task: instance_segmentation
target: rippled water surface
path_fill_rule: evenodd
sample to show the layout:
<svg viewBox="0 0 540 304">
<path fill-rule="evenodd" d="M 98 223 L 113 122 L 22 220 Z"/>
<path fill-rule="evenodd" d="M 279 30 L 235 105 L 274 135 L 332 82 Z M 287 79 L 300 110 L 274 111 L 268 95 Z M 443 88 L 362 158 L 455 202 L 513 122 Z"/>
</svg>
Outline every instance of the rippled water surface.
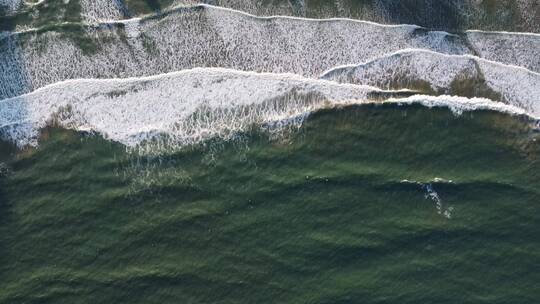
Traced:
<svg viewBox="0 0 540 304">
<path fill-rule="evenodd" d="M 49 128 L 43 131 L 39 148 L 21 151 L 4 142 L 0 148 L 0 302 L 5 303 L 441 303 L 534 303 L 540 295 L 536 286 L 540 278 L 536 267 L 540 262 L 540 161 L 540 136 L 533 120 L 486 111 L 469 112 L 458 116 L 443 108 L 430 109 L 418 106 L 370 105 L 320 111 L 310 116 L 301 128 L 273 136 L 256 128 L 229 141 L 216 139 L 172 153 L 144 157 L 95 135 Z"/>
<path fill-rule="evenodd" d="M 0 303 L 336 303 L 536 304 L 540 298 L 540 30 L 540 1 L 536 0 L 198 0 L 0 0 Z"/>
</svg>

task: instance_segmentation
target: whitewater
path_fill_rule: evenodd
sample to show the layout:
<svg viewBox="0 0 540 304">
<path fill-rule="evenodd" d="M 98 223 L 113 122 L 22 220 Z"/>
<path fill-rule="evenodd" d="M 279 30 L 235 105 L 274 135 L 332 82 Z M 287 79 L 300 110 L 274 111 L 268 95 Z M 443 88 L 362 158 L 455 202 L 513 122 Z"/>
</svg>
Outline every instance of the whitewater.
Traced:
<svg viewBox="0 0 540 304">
<path fill-rule="evenodd" d="M 158 14 L 134 19 L 93 24 L 61 24 L 51 28 L 30 30 L 22 32 L 4 33 L 0 41 L 0 99 L 24 94 L 46 85 L 69 79 L 88 78 L 120 78 L 148 76 L 198 67 L 220 67 L 248 71 L 282 73 L 293 73 L 309 77 L 317 77 L 323 72 L 336 66 L 366 62 L 407 48 L 428 50 L 446 54 L 463 55 L 473 55 L 489 60 L 526 68 L 532 71 L 540 71 L 540 35 L 470 31 L 459 35 L 436 31 L 430 31 L 414 25 L 384 25 L 364 21 L 345 19 L 318 20 L 293 17 L 258 17 L 234 10 L 204 5 L 180 7 Z"/>
<path fill-rule="evenodd" d="M 540 113 L 540 74 L 520 67 L 510 66 L 469 55 L 448 55 L 425 50 L 408 49 L 392 53 L 362 64 L 337 67 L 323 73 L 321 78 L 342 83 L 350 83 L 367 85 L 389 89 L 402 88 L 421 89 L 420 84 L 428 84 L 432 94 L 459 95 L 468 95 L 472 97 L 482 97 L 518 106 L 531 113 Z"/>
<path fill-rule="evenodd" d="M 214 68 L 199 68 L 144 78 L 96 80 L 71 80 L 44 87 L 32 93 L 0 101 L 0 136 L 22 147 L 38 145 L 40 130 L 49 125 L 55 125 L 74 130 L 97 132 L 106 138 L 131 147 L 141 146 L 146 143 L 159 141 L 168 147 L 181 147 L 199 142 L 217 136 L 227 139 L 254 126 L 265 126 L 271 129 L 300 125 L 309 114 L 320 109 L 355 104 L 377 103 L 420 104 L 430 107 L 447 107 L 456 113 L 481 109 L 494 110 L 515 115 L 526 115 L 540 118 L 540 112 L 530 113 L 517 106 L 479 98 L 416 96 L 410 90 L 386 91 L 365 85 L 341 84 L 332 81 L 308 79 L 297 75 L 246 72 Z"/>
<path fill-rule="evenodd" d="M 430 30 L 414 25 L 385 25 L 367 21 L 339 18 L 321 20 L 287 16 L 257 16 L 231 9 L 204 4 L 179 6 L 161 13 L 125 20 L 103 20 L 99 17 L 82 24 L 64 23 L 50 27 L 3 33 L 0 38 L 0 136 L 21 147 L 38 145 L 40 130 L 51 125 L 82 131 L 91 131 L 132 148 L 161 140 L 169 147 L 182 147 L 217 136 L 228 138 L 253 126 L 264 126 L 271 130 L 287 126 L 299 126 L 310 113 L 325 108 L 368 103 L 418 104 L 430 107 L 448 107 L 456 114 L 476 110 L 491 110 L 538 119 L 540 113 L 540 34 L 530 33 L 491 32 L 471 30 L 456 34 Z M 86 3 L 83 11 L 93 11 L 101 6 Z"/>
</svg>

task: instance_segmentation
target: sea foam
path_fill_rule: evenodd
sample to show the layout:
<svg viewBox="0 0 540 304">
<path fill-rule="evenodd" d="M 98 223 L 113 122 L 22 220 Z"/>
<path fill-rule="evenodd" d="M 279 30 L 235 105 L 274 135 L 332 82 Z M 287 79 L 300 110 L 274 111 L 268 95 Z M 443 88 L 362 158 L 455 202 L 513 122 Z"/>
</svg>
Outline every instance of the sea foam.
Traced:
<svg viewBox="0 0 540 304">
<path fill-rule="evenodd" d="M 334 0 L 319 2 L 314 2 L 302 0 L 281 0 L 264 2 L 249 0 L 181 0 L 156 1 L 136 0 L 129 1 L 117 0 L 64 0 L 63 3 L 54 3 L 62 12 L 69 3 L 75 2 L 79 5 L 82 19 L 87 22 L 94 22 L 106 20 L 118 20 L 130 15 L 142 14 L 141 10 L 146 11 L 152 7 L 162 9 L 170 8 L 179 5 L 195 5 L 201 2 L 251 13 L 255 15 L 286 15 L 319 18 L 334 18 L 339 17 L 366 20 L 383 23 L 400 23 L 417 24 L 430 28 L 455 31 L 471 28 L 490 30 L 513 30 L 533 32 L 540 32 L 540 24 L 538 20 L 538 5 L 537 0 L 512 0 L 486 5 L 485 1 L 467 0 L 428 0 L 424 2 L 376 0 L 356 2 L 347 0 Z M 52 0 L 0 0 L 0 7 L 4 7 L 4 13 L 13 14 L 20 9 L 27 10 L 32 7 L 45 6 Z"/>
<path fill-rule="evenodd" d="M 218 135 L 225 137 L 253 125 L 285 120 L 304 114 L 329 102 L 342 102 L 350 100 L 367 100 L 370 93 L 381 92 L 377 89 L 368 86 L 344 85 L 322 80 L 312 80 L 289 74 L 260 74 L 208 68 L 190 70 L 140 79 L 72 80 L 48 86 L 26 95 L 0 101 L 0 127 L 4 138 L 15 142 L 19 146 L 36 145 L 40 129 L 52 123 L 68 128 L 95 131 L 112 140 L 131 147 L 166 134 L 171 145 L 187 144 Z"/>
<path fill-rule="evenodd" d="M 294 0 L 283 0 L 260 2 L 249 0 L 183 0 L 182 3 L 191 4 L 201 2 L 248 12 L 257 15 L 289 15 L 318 18 L 330 18 L 341 17 L 368 20 L 383 23 L 406 23 L 419 24 L 426 27 L 456 31 L 465 28 L 473 28 L 491 30 L 515 30 L 540 32 L 540 22 L 538 18 L 538 0 L 507 0 L 489 4 L 485 1 L 469 0 L 448 0 L 400 1 L 377 0 L 363 1 L 338 0 L 316 1 Z"/>
<path fill-rule="evenodd" d="M 431 31 L 412 25 L 390 26 L 361 21 L 342 19 L 317 20 L 289 17 L 258 17 L 236 11 L 205 5 L 182 7 L 160 14 L 137 19 L 110 22 L 80 27 L 67 24 L 59 25 L 55 30 L 43 29 L 5 34 L 0 43 L 0 99 L 30 92 L 43 86 L 68 79 L 87 78 L 106 78 L 147 76 L 196 67 L 220 67 L 251 71 L 280 73 L 289 72 L 309 77 L 315 77 L 334 66 L 364 62 L 407 48 L 425 49 L 448 54 L 472 54 L 476 52 L 470 45 L 482 46 L 485 39 L 474 43 L 467 39 L 475 39 L 479 35 L 463 36 Z M 510 39 L 509 43 L 501 43 L 497 50 L 484 48 L 481 55 L 488 57 L 497 52 L 497 60 L 507 64 L 524 65 L 533 70 L 539 70 L 538 59 L 530 48 L 532 42 L 525 46 Z M 508 35 L 500 32 L 498 40 L 504 41 Z"/>
<path fill-rule="evenodd" d="M 540 116 L 540 74 L 519 67 L 509 66 L 468 55 L 449 55 L 423 50 L 403 50 L 362 64 L 338 67 L 325 72 L 321 78 L 345 83 L 364 84 L 388 89 L 403 88 L 419 89 L 417 87 L 427 83 L 436 94 L 458 95 L 470 95 L 478 97 L 485 97 L 522 108 L 528 112 Z"/>
<path fill-rule="evenodd" d="M 199 68 L 174 73 L 142 78 L 99 80 L 71 80 L 48 86 L 28 94 L 0 101 L 0 131 L 2 138 L 12 141 L 21 147 L 38 144 L 39 131 L 48 125 L 55 124 L 65 128 L 97 132 L 107 138 L 130 147 L 137 147 L 144 143 L 160 141 L 168 147 L 179 147 L 195 143 L 216 136 L 230 138 L 238 132 L 254 126 L 267 126 L 277 128 L 291 124 L 299 126 L 308 114 L 322 108 L 344 105 L 380 102 L 387 95 L 393 92 L 382 91 L 372 87 L 309 79 L 290 74 L 263 74 L 212 68 Z M 403 104 L 418 103 L 428 106 L 440 106 L 449 107 L 457 113 L 468 110 L 491 109 L 514 114 L 528 114 L 522 109 L 484 99 L 471 99 L 445 96 L 441 97 L 417 96 L 408 98 L 390 99 L 386 102 Z"/>
<path fill-rule="evenodd" d="M 477 56 L 490 60 L 514 65 L 524 67 L 533 71 L 540 72 L 540 34 L 530 33 L 491 32 L 479 31 L 470 30 L 466 32 L 467 41 L 469 41 Z"/>
<path fill-rule="evenodd" d="M 77 1 L 80 6 L 81 19 L 86 22 L 97 22 L 103 20 L 116 20 L 124 18 L 126 14 L 126 8 L 122 0 L 63 0 L 64 7 L 59 3 L 54 3 L 53 5 L 57 6 L 60 11 L 59 13 L 65 14 L 66 12 L 66 7 L 70 1 Z M 4 15 L 15 15 L 21 11 L 27 11 L 37 7 L 46 7 L 51 0 L 37 0 L 32 1 L 14 0 L 0 0 L 0 8 L 4 8 Z M 39 17 L 39 10 L 36 10 L 33 14 L 36 19 L 39 18 L 44 24 L 47 20 L 48 16 Z M 18 26 L 26 27 L 28 26 L 24 23 Z M 67 12 L 67 13 L 72 14 L 77 13 L 72 11 Z"/>
<path fill-rule="evenodd" d="M 532 119 L 536 120 L 540 119 L 540 116 L 530 113 L 523 109 L 515 106 L 493 101 L 485 98 L 471 98 L 456 96 L 451 96 L 443 95 L 439 96 L 419 95 L 415 95 L 403 98 L 389 98 L 382 103 L 388 103 L 402 105 L 411 105 L 418 104 L 430 108 L 435 108 L 442 107 L 450 109 L 455 115 L 460 115 L 466 112 L 484 110 L 495 111 L 511 115 L 522 116 L 527 116 Z"/>
<path fill-rule="evenodd" d="M 123 0 L 79 0 L 81 8 L 81 18 L 87 22 L 98 22 L 104 20 L 108 20 L 121 19 L 125 17 L 127 13 L 127 11 Z"/>
</svg>

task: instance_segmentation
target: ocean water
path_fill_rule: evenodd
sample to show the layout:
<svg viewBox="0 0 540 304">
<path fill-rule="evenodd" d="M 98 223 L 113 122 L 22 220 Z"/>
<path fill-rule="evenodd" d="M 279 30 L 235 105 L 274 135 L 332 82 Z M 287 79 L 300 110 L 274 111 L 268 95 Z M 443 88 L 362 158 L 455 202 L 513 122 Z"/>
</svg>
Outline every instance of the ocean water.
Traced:
<svg viewBox="0 0 540 304">
<path fill-rule="evenodd" d="M 33 0 L 26 1 L 18 0 L 0 0 L 0 31 L 7 29 L 41 26 L 64 22 L 97 22 L 105 20 L 116 20 L 156 12 L 161 12 L 177 5 L 188 5 L 205 3 L 244 11 L 258 15 L 288 15 L 313 18 L 328 18 L 341 17 L 359 19 L 391 24 L 415 24 L 432 29 L 451 31 L 461 31 L 469 29 L 540 32 L 540 6 L 537 0 L 508 0 L 504 1 L 488 0 L 403 0 L 399 1 L 385 0 L 274 0 L 160 0 L 75 0 L 65 1 L 47 0 L 43 1 Z"/>
<path fill-rule="evenodd" d="M 471 30 L 454 33 L 429 30 L 413 25 L 388 25 L 349 19 L 309 19 L 284 16 L 271 17 L 250 15 L 244 12 L 208 5 L 196 5 L 187 7 L 180 7 L 163 13 L 125 20 L 107 21 L 98 24 L 90 23 L 59 23 L 49 26 L 0 33 L 0 98 L 15 97 L 55 83 L 71 79 L 96 79 L 141 77 L 202 67 L 217 67 L 256 72 L 293 73 L 316 79 L 324 72 L 342 65 L 356 65 L 368 62 L 379 62 L 392 53 L 410 49 L 428 50 L 444 54 L 469 55 L 510 66 L 522 67 L 536 73 L 540 72 L 540 34 L 532 33 L 488 32 Z"/>
<path fill-rule="evenodd" d="M 255 125 L 226 140 L 217 137 L 173 151 L 144 155 L 95 134 L 50 127 L 42 129 L 38 147 L 21 149 L 4 140 L 0 146 L 0 303 L 536 303 L 540 295 L 540 135 L 537 122 L 528 117 L 481 110 L 456 114 L 445 108 L 429 108 L 418 105 L 383 104 L 335 107 L 314 112 L 300 126 L 275 134 Z"/>
<path fill-rule="evenodd" d="M 540 8 L 537 0 L 400 0 L 198 0 L 0 0 L 0 303 L 16 303 L 436 303 L 537 304 L 540 298 Z"/>
</svg>

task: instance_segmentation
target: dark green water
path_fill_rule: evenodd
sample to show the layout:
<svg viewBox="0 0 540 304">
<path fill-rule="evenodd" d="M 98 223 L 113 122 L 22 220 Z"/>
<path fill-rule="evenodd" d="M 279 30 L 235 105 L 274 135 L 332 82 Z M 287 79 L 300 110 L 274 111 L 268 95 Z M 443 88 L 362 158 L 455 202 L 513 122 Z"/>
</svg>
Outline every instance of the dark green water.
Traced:
<svg viewBox="0 0 540 304">
<path fill-rule="evenodd" d="M 0 303 L 538 303 L 540 292 L 540 136 L 526 119 L 490 112 L 475 112 L 456 117 L 448 110 L 417 107 L 369 106 L 319 112 L 311 117 L 301 130 L 276 141 L 254 131 L 233 142 L 215 142 L 158 158 L 140 157 L 126 153 L 123 147 L 100 138 L 56 129 L 49 129 L 39 149 L 16 154 L 5 143 L 2 147 L 3 176 L 0 180 Z M 427 194 L 438 195 L 439 203 Z"/>
</svg>

